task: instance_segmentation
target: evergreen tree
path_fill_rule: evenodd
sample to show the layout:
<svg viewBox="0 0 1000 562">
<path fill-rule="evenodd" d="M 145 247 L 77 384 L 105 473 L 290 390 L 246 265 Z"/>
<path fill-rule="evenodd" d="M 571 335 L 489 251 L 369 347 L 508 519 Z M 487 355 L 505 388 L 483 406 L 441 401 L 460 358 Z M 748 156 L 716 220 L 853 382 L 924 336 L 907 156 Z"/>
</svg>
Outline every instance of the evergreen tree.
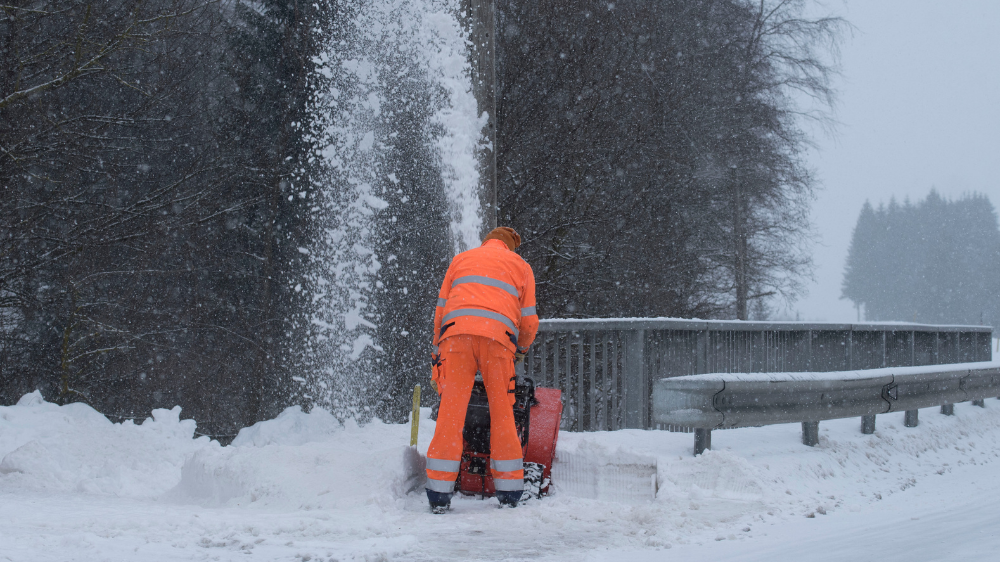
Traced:
<svg viewBox="0 0 1000 562">
<path fill-rule="evenodd" d="M 942 324 L 992 324 L 1000 320 L 1000 233 L 994 207 L 984 195 L 974 194 L 953 201 L 943 198 L 933 189 L 924 200 L 913 205 L 907 200 L 901 206 L 893 199 L 875 212 L 867 202 L 863 208 L 853 234 L 846 263 L 842 295 L 865 309 L 865 319 L 877 321 L 907 321 Z"/>
<path fill-rule="evenodd" d="M 875 243 L 877 236 L 877 216 L 870 203 L 866 201 L 862 209 L 851 238 L 845 270 L 844 280 L 842 286 L 842 298 L 852 299 L 860 307 L 865 301 L 864 296 L 873 294 L 876 277 L 875 273 L 878 261 L 877 250 Z"/>
</svg>

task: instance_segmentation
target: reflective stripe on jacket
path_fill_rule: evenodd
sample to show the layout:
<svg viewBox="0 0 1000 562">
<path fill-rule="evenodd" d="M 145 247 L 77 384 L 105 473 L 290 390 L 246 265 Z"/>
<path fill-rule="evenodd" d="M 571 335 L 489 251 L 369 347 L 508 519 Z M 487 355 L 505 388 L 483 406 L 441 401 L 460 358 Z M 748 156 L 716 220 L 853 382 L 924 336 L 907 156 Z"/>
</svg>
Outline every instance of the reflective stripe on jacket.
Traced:
<svg viewBox="0 0 1000 562">
<path fill-rule="evenodd" d="M 486 336 L 504 344 L 508 349 L 526 351 L 534 339 L 538 328 L 538 318 L 535 309 L 535 283 L 531 267 L 502 241 L 493 239 L 485 241 L 480 247 L 459 254 L 452 260 L 439 293 L 434 324 L 434 346 L 449 336 L 462 334 Z"/>
</svg>

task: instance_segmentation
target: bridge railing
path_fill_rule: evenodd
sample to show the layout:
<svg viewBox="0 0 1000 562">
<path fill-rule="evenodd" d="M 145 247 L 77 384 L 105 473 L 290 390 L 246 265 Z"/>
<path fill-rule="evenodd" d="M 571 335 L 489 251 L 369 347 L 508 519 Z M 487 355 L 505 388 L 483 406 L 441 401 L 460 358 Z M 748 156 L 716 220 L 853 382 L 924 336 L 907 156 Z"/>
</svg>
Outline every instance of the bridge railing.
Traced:
<svg viewBox="0 0 1000 562">
<path fill-rule="evenodd" d="M 895 367 L 979 362 L 992 360 L 992 328 L 987 326 L 940 326 L 898 323 L 838 324 L 682 320 L 637 318 L 633 319 L 576 319 L 542 320 L 538 335 L 525 362 L 525 373 L 539 385 L 562 389 L 564 404 L 563 429 L 579 431 L 613 430 L 625 428 L 689 430 L 685 427 L 654 423 L 652 412 L 653 382 L 662 378 L 711 373 L 826 372 Z"/>
</svg>

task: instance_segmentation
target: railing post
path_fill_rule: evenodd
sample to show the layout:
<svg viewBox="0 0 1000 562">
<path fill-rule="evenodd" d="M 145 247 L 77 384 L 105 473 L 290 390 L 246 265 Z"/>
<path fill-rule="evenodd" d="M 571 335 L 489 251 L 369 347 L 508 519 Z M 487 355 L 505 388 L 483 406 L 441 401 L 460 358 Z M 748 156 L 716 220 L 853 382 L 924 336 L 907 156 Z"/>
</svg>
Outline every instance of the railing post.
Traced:
<svg viewBox="0 0 1000 562">
<path fill-rule="evenodd" d="M 917 427 L 919 422 L 918 421 L 918 410 L 907 410 L 904 414 L 904 427 Z"/>
<path fill-rule="evenodd" d="M 984 399 L 981 399 L 977 400 L 973 400 L 972 403 L 973 406 L 977 406 L 982 408 L 986 407 Z"/>
<path fill-rule="evenodd" d="M 940 331 L 935 331 L 935 336 L 934 343 L 932 364 L 941 364 L 940 359 Z"/>
<path fill-rule="evenodd" d="M 806 371 L 813 371 L 813 360 L 812 349 L 813 331 L 808 329 L 806 332 Z"/>
<path fill-rule="evenodd" d="M 853 363 L 854 350 L 853 347 L 853 328 L 849 328 L 847 332 L 847 370 L 854 370 Z"/>
<path fill-rule="evenodd" d="M 577 394 L 576 401 L 577 407 L 576 411 L 577 423 L 577 431 L 584 431 L 586 418 L 585 413 L 586 410 L 585 405 L 586 400 L 585 396 L 585 371 L 584 350 L 586 339 L 585 332 L 579 332 L 577 336 L 577 375 L 576 379 L 577 385 Z M 567 389 L 572 387 L 567 382 Z"/>
<path fill-rule="evenodd" d="M 645 329 L 628 331 L 625 367 L 625 428 L 646 429 L 648 404 L 650 398 L 647 388 L 644 365 L 645 353 Z"/>
<path fill-rule="evenodd" d="M 864 415 L 861 419 L 861 433 L 868 435 L 875 433 L 876 423 L 876 415 Z"/>
<path fill-rule="evenodd" d="M 884 328 L 881 332 L 881 354 L 882 358 L 881 363 L 881 367 L 883 368 L 887 366 L 887 350 L 886 331 Z"/>
<path fill-rule="evenodd" d="M 709 336 L 707 330 L 700 330 L 696 332 L 695 367 L 695 374 L 702 374 L 707 373 L 708 367 L 708 363 L 707 359 L 708 353 L 708 340 Z"/>
<path fill-rule="evenodd" d="M 941 405 L 940 414 L 948 416 L 954 416 L 954 404 L 945 404 Z"/>
</svg>

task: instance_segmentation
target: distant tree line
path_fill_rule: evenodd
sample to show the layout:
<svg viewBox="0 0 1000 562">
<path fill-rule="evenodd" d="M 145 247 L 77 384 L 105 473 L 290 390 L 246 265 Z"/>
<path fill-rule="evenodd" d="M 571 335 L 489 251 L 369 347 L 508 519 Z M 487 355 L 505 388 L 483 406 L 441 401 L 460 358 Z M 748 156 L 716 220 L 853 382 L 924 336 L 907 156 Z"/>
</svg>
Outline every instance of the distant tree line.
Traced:
<svg viewBox="0 0 1000 562">
<path fill-rule="evenodd" d="M 116 419 L 147 416 L 150 409 L 180 404 L 206 434 L 225 435 L 311 397 L 292 381 L 322 379 L 330 363 L 316 352 L 312 308 L 325 288 L 309 282 L 310 247 L 327 234 L 330 222 L 316 213 L 337 202 L 338 170 L 319 150 L 329 119 L 313 110 L 337 80 L 317 70 L 323 49 L 352 40 L 343 23 L 368 5 L 363 0 L 28 0 L 0 6 L 0 404 L 39 387 L 50 401 L 87 403 Z M 539 311 L 546 317 L 652 315 L 726 317 L 764 316 L 773 297 L 794 298 L 809 271 L 807 207 L 814 185 L 801 159 L 805 143 L 790 96 L 795 89 L 828 103 L 830 67 L 825 62 L 843 21 L 802 17 L 805 2 L 735 0 L 536 2 L 498 0 L 498 38 L 500 222 L 519 229 L 539 283 Z M 383 153 L 385 207 L 375 212 L 372 247 L 379 264 L 375 281 L 368 285 L 375 345 L 364 353 L 385 372 L 373 385 L 371 415 L 404 420 L 409 389 L 424 378 L 436 291 L 450 254 L 448 218 L 428 107 L 441 96 L 402 53 L 385 64 L 385 122 L 395 130 Z"/>
<path fill-rule="evenodd" d="M 914 204 L 907 201 L 901 205 L 894 200 L 875 209 L 867 201 L 862 209 L 853 233 L 845 270 L 842 295 L 864 310 L 864 319 L 874 321 L 903 321 L 940 324 L 995 325 L 1000 321 L 1000 232 L 994 207 L 985 195 L 973 194 L 954 200 L 943 198 L 933 189 L 925 199 Z"/>
</svg>

